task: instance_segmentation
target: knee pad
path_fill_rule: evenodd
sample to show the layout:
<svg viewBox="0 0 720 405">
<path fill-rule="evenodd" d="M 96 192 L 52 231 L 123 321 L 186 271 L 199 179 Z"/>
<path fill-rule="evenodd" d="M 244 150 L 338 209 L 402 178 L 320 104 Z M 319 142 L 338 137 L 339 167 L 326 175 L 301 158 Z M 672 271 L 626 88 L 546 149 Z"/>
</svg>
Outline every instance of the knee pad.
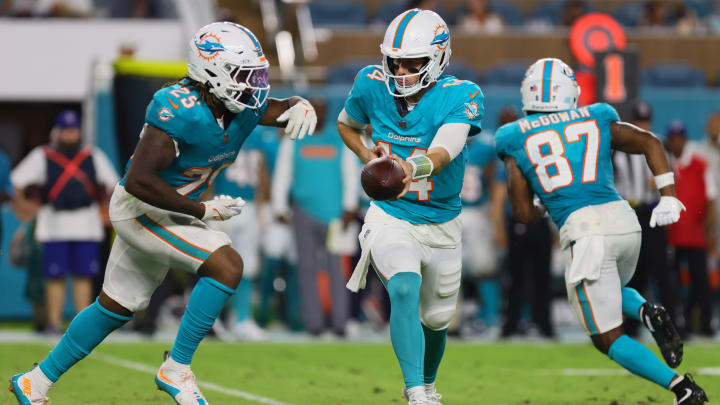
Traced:
<svg viewBox="0 0 720 405">
<path fill-rule="evenodd" d="M 456 312 L 456 305 L 446 305 L 448 306 L 436 307 L 427 311 L 423 311 L 420 316 L 422 324 L 431 329 L 436 330 L 440 330 L 448 328 Z"/>
<path fill-rule="evenodd" d="M 417 303 L 419 300 L 421 281 L 421 277 L 417 273 L 409 272 L 402 272 L 393 276 L 388 282 L 387 287 L 390 298 L 392 304 L 398 303 L 398 304 L 409 301 Z"/>
</svg>

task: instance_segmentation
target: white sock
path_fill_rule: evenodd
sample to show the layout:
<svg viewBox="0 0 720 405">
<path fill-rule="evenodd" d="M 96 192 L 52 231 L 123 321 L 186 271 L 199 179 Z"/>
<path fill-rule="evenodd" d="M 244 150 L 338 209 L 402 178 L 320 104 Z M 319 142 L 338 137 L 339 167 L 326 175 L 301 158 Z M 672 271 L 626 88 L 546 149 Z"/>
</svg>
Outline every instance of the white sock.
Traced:
<svg viewBox="0 0 720 405">
<path fill-rule="evenodd" d="M 34 382 L 38 388 L 38 392 L 42 393 L 43 395 L 52 387 L 53 383 L 42 371 L 40 367 L 36 367 L 28 373 L 30 377 Z"/>
<path fill-rule="evenodd" d="M 427 392 L 434 392 L 435 390 L 435 382 L 431 382 L 433 383 L 425 384 L 424 386 L 424 390 Z"/>
<path fill-rule="evenodd" d="M 409 399 L 416 398 L 414 397 L 420 396 L 424 397 L 425 395 L 425 391 L 424 386 L 415 386 L 417 387 L 413 387 L 406 390 L 408 398 Z"/>
<path fill-rule="evenodd" d="M 165 362 L 165 366 L 171 368 L 171 369 L 181 371 L 190 370 L 190 365 L 176 362 L 171 356 L 168 356 L 168 358 Z"/>
</svg>

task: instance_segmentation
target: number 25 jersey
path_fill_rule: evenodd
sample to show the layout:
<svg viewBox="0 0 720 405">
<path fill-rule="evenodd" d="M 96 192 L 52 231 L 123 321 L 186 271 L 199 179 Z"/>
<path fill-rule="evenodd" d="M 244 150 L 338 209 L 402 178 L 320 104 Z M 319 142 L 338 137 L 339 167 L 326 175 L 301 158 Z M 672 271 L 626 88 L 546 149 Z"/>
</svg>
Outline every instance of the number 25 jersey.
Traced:
<svg viewBox="0 0 720 405">
<path fill-rule="evenodd" d="M 465 123 L 470 125 L 469 135 L 475 135 L 481 131 L 481 120 L 484 114 L 483 95 L 478 86 L 470 81 L 460 80 L 448 75 L 442 75 L 434 86 L 427 90 L 413 109 L 403 116 L 399 112 L 394 98 L 387 90 L 381 67 L 372 65 L 360 70 L 344 107 L 348 115 L 357 122 L 372 125 L 372 142 L 382 147 L 386 153 L 395 154 L 403 159 L 415 154 L 425 154 L 439 128 L 445 123 Z M 416 224 L 442 223 L 452 220 L 460 213 L 461 207 L 460 193 L 463 182 L 467 152 L 466 146 L 462 152 L 437 174 L 424 179 L 413 181 L 408 192 L 401 199 L 393 201 L 374 201 L 376 205 L 392 216 Z"/>
<path fill-rule="evenodd" d="M 544 114 L 533 114 L 501 127 L 495 134 L 496 151 L 502 160 L 506 155 L 515 158 L 518 167 L 529 181 L 533 191 L 542 201 L 556 225 L 561 228 L 571 213 L 586 206 L 602 204 L 622 199 L 615 189 L 612 164 L 610 124 L 620 120 L 617 112 L 607 103 L 598 103 L 588 106 L 559 112 Z"/>
</svg>

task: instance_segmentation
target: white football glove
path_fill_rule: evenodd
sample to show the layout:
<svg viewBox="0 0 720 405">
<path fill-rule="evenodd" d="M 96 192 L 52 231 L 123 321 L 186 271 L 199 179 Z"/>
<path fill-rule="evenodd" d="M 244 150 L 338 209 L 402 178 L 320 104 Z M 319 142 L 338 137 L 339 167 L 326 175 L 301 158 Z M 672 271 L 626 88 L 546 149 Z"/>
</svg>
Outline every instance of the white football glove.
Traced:
<svg viewBox="0 0 720 405">
<path fill-rule="evenodd" d="M 202 202 L 205 207 L 205 212 L 201 220 L 204 221 L 212 220 L 217 221 L 224 221 L 232 217 L 241 213 L 242 208 L 246 202 L 241 198 L 235 198 L 225 195 L 218 195 L 213 200 Z"/>
<path fill-rule="evenodd" d="M 650 220 L 650 227 L 654 228 L 656 225 L 661 226 L 665 226 L 676 222 L 679 220 L 681 211 L 687 210 L 686 208 L 677 198 L 670 196 L 662 196 L 657 206 L 653 209 Z"/>
<path fill-rule="evenodd" d="M 313 135 L 317 122 L 317 116 L 313 106 L 308 101 L 303 99 L 285 111 L 277 118 L 277 122 L 281 122 L 288 121 L 285 130 L 285 134 L 291 139 L 303 139 L 305 135 Z"/>
</svg>

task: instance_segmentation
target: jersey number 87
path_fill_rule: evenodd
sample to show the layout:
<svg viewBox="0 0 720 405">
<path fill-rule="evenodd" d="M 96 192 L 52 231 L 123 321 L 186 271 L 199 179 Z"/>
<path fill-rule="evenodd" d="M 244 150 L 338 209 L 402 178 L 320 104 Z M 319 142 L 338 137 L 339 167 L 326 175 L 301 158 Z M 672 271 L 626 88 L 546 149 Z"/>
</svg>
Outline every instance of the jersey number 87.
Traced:
<svg viewBox="0 0 720 405">
<path fill-rule="evenodd" d="M 600 132 L 595 119 L 568 124 L 563 131 L 565 143 L 558 132 L 552 129 L 547 130 L 534 134 L 526 139 L 525 148 L 530 161 L 535 167 L 535 172 L 541 185 L 546 193 L 550 193 L 559 188 L 569 186 L 575 180 L 569 162 L 565 155 L 565 144 L 577 142 L 581 140 L 581 136 L 585 136 L 586 145 L 582 173 L 582 184 L 596 181 L 600 136 Z M 556 173 L 550 175 L 548 169 L 551 165 L 555 167 Z M 549 153 L 543 154 L 542 145 L 548 145 Z"/>
</svg>

